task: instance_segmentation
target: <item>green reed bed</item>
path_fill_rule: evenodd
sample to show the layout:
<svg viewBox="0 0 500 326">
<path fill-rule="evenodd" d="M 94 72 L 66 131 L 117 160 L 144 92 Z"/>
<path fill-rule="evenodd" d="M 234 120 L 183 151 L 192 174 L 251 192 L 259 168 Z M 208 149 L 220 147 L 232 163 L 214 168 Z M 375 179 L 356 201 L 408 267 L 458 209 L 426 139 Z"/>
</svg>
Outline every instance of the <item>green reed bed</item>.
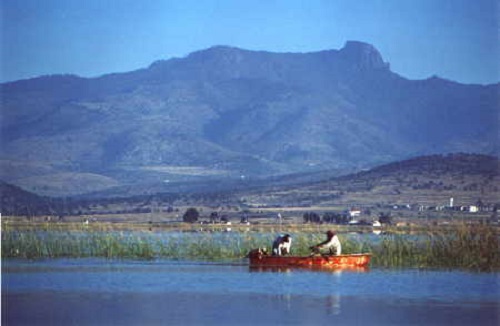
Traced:
<svg viewBox="0 0 500 326">
<path fill-rule="evenodd" d="M 374 266 L 389 267 L 447 268 L 457 268 L 480 271 L 500 271 L 500 237 L 496 229 L 486 226 L 461 226 L 447 231 L 429 232 L 411 236 L 398 234 L 394 235 L 384 235 L 379 243 L 370 243 L 369 248 L 373 255 L 372 262 Z"/>
<path fill-rule="evenodd" d="M 140 258 L 151 259 L 155 257 L 155 253 L 151 241 L 142 235 L 138 235 L 119 233 L 99 233 L 48 231 L 7 231 L 2 233 L 2 257 L 16 257 L 29 259 L 71 257 L 75 258 L 86 257 L 127 258 Z"/>
<path fill-rule="evenodd" d="M 93 257 L 135 259 L 160 259 L 164 258 L 182 260 L 231 260 L 244 258 L 250 249 L 266 247 L 269 251 L 276 233 L 236 232 L 174 232 L 122 231 L 99 231 L 83 228 L 79 230 L 2 230 L 2 258 L 18 257 L 27 259 L 73 257 Z M 377 236 L 371 235 L 340 233 L 339 237 L 342 243 L 344 253 L 356 253 L 369 252 L 373 254 L 371 266 L 389 268 L 401 267 L 420 268 L 459 268 L 482 271 L 500 271 L 500 246 L 499 235 L 494 228 L 483 226 L 464 226 L 445 231 L 421 233 L 416 235 L 390 234 Z M 310 246 L 324 240 L 324 234 L 295 231 L 292 235 L 293 239 L 292 248 L 294 255 L 310 255 Z"/>
<path fill-rule="evenodd" d="M 264 247 L 271 251 L 271 246 L 276 234 L 264 233 L 216 232 L 205 233 L 191 232 L 158 232 L 136 231 L 108 232 L 81 229 L 69 231 L 61 230 L 10 230 L 2 232 L 2 257 L 7 258 L 14 257 L 32 259 L 42 258 L 79 257 L 129 258 L 148 259 L 162 258 L 181 259 L 216 260 L 244 258 L 251 249 Z M 298 234 L 293 234 L 293 249 L 295 254 L 304 255 L 310 254 L 309 246 L 323 240 L 324 235 Z"/>
</svg>

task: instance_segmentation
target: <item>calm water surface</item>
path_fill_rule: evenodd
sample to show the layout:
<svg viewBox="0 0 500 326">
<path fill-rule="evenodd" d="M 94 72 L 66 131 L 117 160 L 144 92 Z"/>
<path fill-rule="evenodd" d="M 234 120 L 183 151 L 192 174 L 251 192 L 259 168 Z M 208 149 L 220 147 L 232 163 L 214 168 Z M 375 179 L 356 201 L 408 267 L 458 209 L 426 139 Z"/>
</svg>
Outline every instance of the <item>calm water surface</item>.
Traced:
<svg viewBox="0 0 500 326">
<path fill-rule="evenodd" d="M 31 262 L 16 260 L 2 260 L 2 322 L 7 325 L 262 325 L 330 325 L 334 324 L 351 325 L 361 324 L 368 325 L 500 325 L 500 273 L 472 273 L 453 271 L 387 270 L 373 269 L 365 272 L 290 270 L 261 271 L 249 269 L 244 260 L 225 264 L 163 261 L 115 261 L 91 259 L 53 260 Z"/>
</svg>

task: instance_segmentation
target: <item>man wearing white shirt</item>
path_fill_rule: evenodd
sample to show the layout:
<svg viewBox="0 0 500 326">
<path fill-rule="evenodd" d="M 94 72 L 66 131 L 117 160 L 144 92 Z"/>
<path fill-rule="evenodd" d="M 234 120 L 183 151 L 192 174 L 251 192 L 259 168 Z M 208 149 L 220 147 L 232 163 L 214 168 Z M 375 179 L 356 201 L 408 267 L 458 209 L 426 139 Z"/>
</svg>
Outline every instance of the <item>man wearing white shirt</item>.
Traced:
<svg viewBox="0 0 500 326">
<path fill-rule="evenodd" d="M 318 254 L 319 253 L 321 248 L 325 248 L 329 250 L 329 254 L 341 255 L 341 244 L 335 232 L 330 230 L 326 232 L 327 238 L 328 239 L 314 246 L 310 247 L 313 252 Z"/>
</svg>

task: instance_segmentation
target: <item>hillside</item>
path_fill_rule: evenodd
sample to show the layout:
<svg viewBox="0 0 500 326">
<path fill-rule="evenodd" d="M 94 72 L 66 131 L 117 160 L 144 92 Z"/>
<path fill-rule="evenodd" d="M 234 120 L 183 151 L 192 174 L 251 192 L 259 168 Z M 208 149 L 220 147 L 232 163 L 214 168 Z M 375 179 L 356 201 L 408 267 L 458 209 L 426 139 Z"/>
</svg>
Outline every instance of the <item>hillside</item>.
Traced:
<svg viewBox="0 0 500 326">
<path fill-rule="evenodd" d="M 252 209 L 259 210 L 264 208 L 287 209 L 300 207 L 304 209 L 328 209 L 334 207 L 341 210 L 353 207 L 368 209 L 399 206 L 415 210 L 450 205 L 450 198 L 454 198 L 454 205 L 461 206 L 479 205 L 490 212 L 500 207 L 500 160 L 496 157 L 473 154 L 441 155 L 423 156 L 379 166 L 370 170 L 338 177 L 325 177 L 329 173 L 282 176 L 278 179 L 274 178 L 252 183 L 230 183 L 221 185 L 215 184 L 210 188 L 208 184 L 198 187 L 198 192 L 180 188 L 173 192 L 145 193 L 141 195 L 112 197 L 95 194 L 91 197 L 55 198 L 41 197 L 24 191 L 14 186 L 1 183 L 2 207 L 2 215 L 47 215 L 114 214 L 164 212 L 180 206 L 223 207 L 236 207 L 240 210 Z"/>
<path fill-rule="evenodd" d="M 0 181 L 0 192 L 1 200 L 0 213 L 5 216 L 13 215 L 20 216 L 29 216 L 27 217 L 42 215 L 57 215 L 60 207 L 57 200 L 52 198 L 42 197 L 32 193 L 25 191 L 20 188 Z"/>
<path fill-rule="evenodd" d="M 498 126 L 500 85 L 465 85 L 434 77 L 424 80 L 409 80 L 393 72 L 375 47 L 366 43 L 350 41 L 342 49 L 307 53 L 275 53 L 218 46 L 196 52 L 185 57 L 158 61 L 141 70 L 90 78 L 67 75 L 49 76 L 1 84 L 2 113 L 0 179 L 43 195 L 73 195 L 108 189 L 118 186 L 129 187 L 139 184 L 158 185 L 168 182 L 205 181 L 246 177 L 264 177 L 327 170 L 356 170 L 419 155 L 459 152 L 498 154 Z"/>
<path fill-rule="evenodd" d="M 374 207 L 386 205 L 417 206 L 449 206 L 450 198 L 454 198 L 454 205 L 476 205 L 479 201 L 484 205 L 492 207 L 496 205 L 500 206 L 500 159 L 491 156 L 468 154 L 443 155 L 423 156 L 384 165 L 366 171 L 321 181 L 292 186 L 285 186 L 261 193 L 255 193 L 244 196 L 245 203 L 252 206 L 332 206 L 355 207 Z"/>
</svg>

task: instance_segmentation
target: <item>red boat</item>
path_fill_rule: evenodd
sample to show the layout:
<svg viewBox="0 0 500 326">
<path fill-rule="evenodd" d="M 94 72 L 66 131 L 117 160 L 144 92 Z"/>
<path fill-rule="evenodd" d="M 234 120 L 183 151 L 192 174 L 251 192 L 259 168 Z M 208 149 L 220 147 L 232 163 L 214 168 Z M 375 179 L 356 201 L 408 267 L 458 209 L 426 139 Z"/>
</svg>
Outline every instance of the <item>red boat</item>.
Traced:
<svg viewBox="0 0 500 326">
<path fill-rule="evenodd" d="M 358 254 L 334 255 L 322 255 L 300 256 L 277 256 L 269 255 L 264 251 L 259 248 L 251 251 L 248 256 L 250 260 L 250 267 L 305 267 L 314 268 L 351 269 L 366 268 L 370 261 L 372 255 L 368 253 Z"/>
</svg>

